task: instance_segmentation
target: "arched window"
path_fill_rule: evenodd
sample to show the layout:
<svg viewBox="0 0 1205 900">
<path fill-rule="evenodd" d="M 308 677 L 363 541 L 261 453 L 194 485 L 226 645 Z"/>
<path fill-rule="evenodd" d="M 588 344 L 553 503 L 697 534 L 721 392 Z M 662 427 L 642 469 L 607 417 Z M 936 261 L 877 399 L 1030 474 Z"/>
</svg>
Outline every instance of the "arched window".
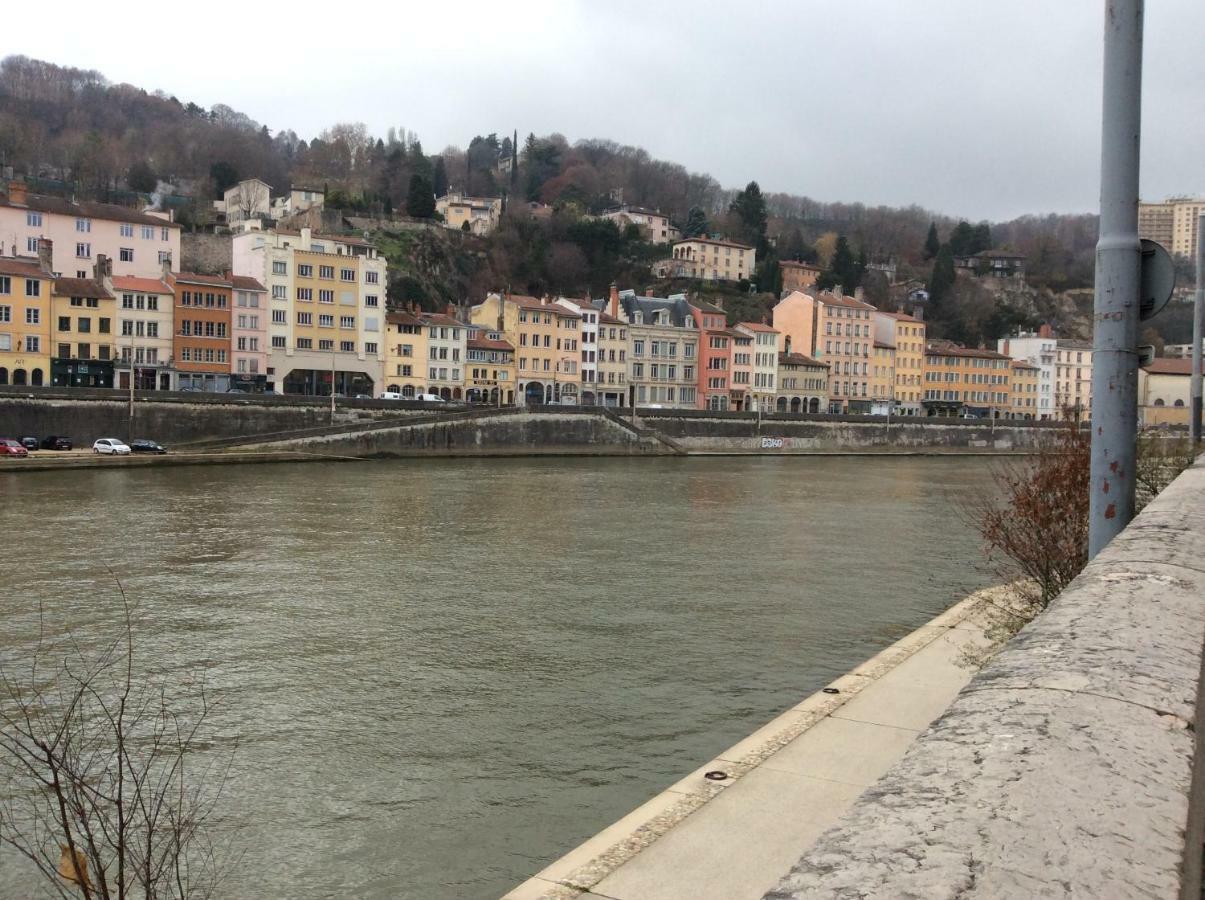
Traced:
<svg viewBox="0 0 1205 900">
<path fill-rule="evenodd" d="M 1178 407 L 1182 407 L 1185 405 L 1183 399 L 1175 399 L 1173 406 Z"/>
<path fill-rule="evenodd" d="M 1162 398 L 1157 398 L 1154 402 L 1154 407 L 1163 407 L 1165 404 Z"/>
</svg>

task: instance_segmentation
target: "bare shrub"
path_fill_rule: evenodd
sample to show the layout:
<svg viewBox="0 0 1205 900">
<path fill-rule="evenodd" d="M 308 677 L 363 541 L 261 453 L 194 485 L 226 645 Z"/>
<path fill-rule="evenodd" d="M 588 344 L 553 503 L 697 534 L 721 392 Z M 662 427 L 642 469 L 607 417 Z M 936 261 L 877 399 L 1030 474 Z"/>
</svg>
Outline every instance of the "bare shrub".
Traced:
<svg viewBox="0 0 1205 900">
<path fill-rule="evenodd" d="M 39 609 L 37 644 L 26 663 L 0 665 L 0 844 L 13 848 L 41 872 L 43 886 L 58 896 L 123 900 L 127 898 L 202 898 L 212 896 L 231 856 L 216 845 L 209 826 L 226 781 L 233 750 L 228 754 L 201 754 L 214 705 L 201 682 L 176 685 L 136 674 L 132 610 L 119 584 L 125 619 L 119 635 L 98 653 L 86 654 L 68 633 L 55 635 Z"/>
<path fill-rule="evenodd" d="M 1135 478 L 1136 482 L 1136 509 L 1141 510 L 1182 472 L 1194 462 L 1196 454 L 1187 436 L 1175 436 L 1156 430 L 1144 430 L 1138 434 Z"/>
</svg>

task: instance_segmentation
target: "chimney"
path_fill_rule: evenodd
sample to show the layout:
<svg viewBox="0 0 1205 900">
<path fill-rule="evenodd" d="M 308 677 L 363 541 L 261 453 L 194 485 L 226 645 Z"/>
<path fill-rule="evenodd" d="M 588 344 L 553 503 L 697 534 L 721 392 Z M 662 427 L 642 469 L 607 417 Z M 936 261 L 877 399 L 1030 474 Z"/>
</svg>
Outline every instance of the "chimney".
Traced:
<svg viewBox="0 0 1205 900">
<path fill-rule="evenodd" d="M 613 281 L 610 285 L 610 290 L 608 304 L 608 312 L 613 318 L 618 318 L 619 302 L 619 294 L 617 284 Z"/>
<path fill-rule="evenodd" d="M 27 187 L 25 183 L 21 181 L 14 180 L 9 183 L 9 191 L 8 198 L 11 205 L 23 207 L 27 205 Z"/>
<path fill-rule="evenodd" d="M 172 273 L 172 258 L 170 252 L 164 252 L 161 264 L 162 276 L 163 281 L 170 284 L 170 280 Z"/>
<path fill-rule="evenodd" d="M 864 296 L 864 292 L 863 287 L 859 286 L 855 288 L 854 297 L 858 300 L 862 300 Z"/>
<path fill-rule="evenodd" d="M 789 334 L 784 336 L 784 352 L 787 356 L 791 354 L 791 338 Z"/>
<path fill-rule="evenodd" d="M 647 286 L 646 289 L 645 297 L 652 298 L 653 296 L 653 291 L 651 286 Z"/>
<path fill-rule="evenodd" d="M 300 243 L 302 248 L 307 251 L 310 249 L 311 233 L 312 235 L 311 228 L 307 226 L 300 227 Z"/>
<path fill-rule="evenodd" d="M 38 243 L 38 252 L 39 266 L 44 273 L 51 274 L 53 271 L 53 243 L 51 239 L 45 238 L 39 238 Z"/>
<path fill-rule="evenodd" d="M 1038 336 L 1041 338 L 1049 338 L 1053 337 L 1053 331 L 1049 323 L 1044 323 L 1039 327 Z"/>
<path fill-rule="evenodd" d="M 112 290 L 112 259 L 104 254 L 98 254 L 96 263 L 94 269 L 94 281 L 109 290 Z"/>
<path fill-rule="evenodd" d="M 445 313 L 449 318 L 457 318 L 457 312 L 456 307 L 450 303 L 446 306 Z"/>
<path fill-rule="evenodd" d="M 1010 356 L 1010 342 L 1008 338 L 1005 338 L 1003 342 L 1002 354 L 1006 356 Z"/>
</svg>

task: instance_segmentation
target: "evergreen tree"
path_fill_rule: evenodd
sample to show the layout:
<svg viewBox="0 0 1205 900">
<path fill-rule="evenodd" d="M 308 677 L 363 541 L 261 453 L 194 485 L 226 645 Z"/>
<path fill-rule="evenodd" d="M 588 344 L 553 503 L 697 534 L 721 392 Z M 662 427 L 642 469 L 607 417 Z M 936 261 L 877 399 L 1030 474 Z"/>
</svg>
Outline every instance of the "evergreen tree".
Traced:
<svg viewBox="0 0 1205 900">
<path fill-rule="evenodd" d="M 971 255 L 976 251 L 972 249 L 975 241 L 974 229 L 965 221 L 960 221 L 951 233 L 948 244 L 953 257 L 963 257 Z"/>
<path fill-rule="evenodd" d="M 782 255 L 784 259 L 790 260 L 803 261 L 807 250 L 801 230 L 796 227 L 790 231 L 782 245 Z"/>
<path fill-rule="evenodd" d="M 835 284 L 840 286 L 845 293 L 852 293 L 858 285 L 860 279 L 856 262 L 849 246 L 847 238 L 843 235 L 838 235 L 830 271 Z"/>
<path fill-rule="evenodd" d="M 950 244 L 943 244 L 937 254 L 927 287 L 930 297 L 930 301 L 937 309 L 949 294 L 955 283 L 954 255 Z"/>
<path fill-rule="evenodd" d="M 683 237 L 693 237 L 706 236 L 710 231 L 710 224 L 703 209 L 697 206 L 692 206 L 689 211 L 685 222 L 681 230 Z"/>
<path fill-rule="evenodd" d="M 217 197 L 221 197 L 227 189 L 238 183 L 239 179 L 239 174 L 232 164 L 225 161 L 217 161 L 210 168 L 210 176 L 213 181 Z"/>
<path fill-rule="evenodd" d="M 431 182 L 428 177 L 415 171 L 410 178 L 406 204 L 407 214 L 414 218 L 426 219 L 432 217 L 435 212 L 435 201 Z"/>
<path fill-rule="evenodd" d="M 448 193 L 449 185 L 444 158 L 440 156 L 436 158 L 434 166 L 432 179 L 433 185 L 433 190 L 436 197 L 442 197 Z"/>
<path fill-rule="evenodd" d="M 988 223 L 984 222 L 974 227 L 971 239 L 971 243 L 970 252 L 973 254 L 992 249 L 992 240 L 990 227 Z"/>
<path fill-rule="evenodd" d="M 738 193 L 728 209 L 738 217 L 742 233 L 739 237 L 756 248 L 759 253 L 764 253 L 767 245 L 766 238 L 767 210 L 765 200 L 757 181 L 751 181 L 744 190 Z"/>
<path fill-rule="evenodd" d="M 924 244 L 923 257 L 926 261 L 936 257 L 941 247 L 935 223 L 931 222 L 926 240 Z"/>
<path fill-rule="evenodd" d="M 154 172 L 147 161 L 139 160 L 132 164 L 127 173 L 127 184 L 131 190 L 149 194 L 154 191 L 157 184 L 157 180 Z"/>
<path fill-rule="evenodd" d="M 519 164 L 518 157 L 517 134 L 517 129 L 515 129 L 513 134 L 511 146 L 511 156 L 510 183 L 513 192 L 518 182 L 518 170 Z"/>
<path fill-rule="evenodd" d="M 854 288 L 861 286 L 868 266 L 868 259 L 864 246 L 859 252 L 853 271 L 852 270 Z"/>
</svg>

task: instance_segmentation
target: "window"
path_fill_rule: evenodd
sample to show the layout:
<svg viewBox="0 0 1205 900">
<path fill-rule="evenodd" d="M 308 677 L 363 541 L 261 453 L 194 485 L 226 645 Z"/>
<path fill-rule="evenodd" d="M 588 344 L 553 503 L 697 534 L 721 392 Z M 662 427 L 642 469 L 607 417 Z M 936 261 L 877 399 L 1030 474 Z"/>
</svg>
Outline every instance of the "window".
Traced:
<svg viewBox="0 0 1205 900">
<path fill-rule="evenodd" d="M 282 300 L 287 300 L 287 287 L 284 285 L 272 285 L 272 295 L 273 299 Z"/>
<path fill-rule="evenodd" d="M 356 274 L 354 269 L 345 269 L 341 269 L 341 280 L 348 282 L 354 282 L 356 279 Z"/>
<path fill-rule="evenodd" d="M 163 241 L 168 241 L 170 232 L 168 227 L 161 227 L 160 232 L 160 239 Z"/>
<path fill-rule="evenodd" d="M 343 352 L 355 352 L 355 341 L 340 341 L 340 350 Z"/>
<path fill-rule="evenodd" d="M 273 349 L 284 349 L 286 346 L 286 340 L 284 336 L 273 336 L 271 340 L 271 345 Z"/>
<path fill-rule="evenodd" d="M 38 253 L 39 249 L 39 239 L 36 237 L 27 237 L 26 244 L 27 253 Z"/>
<path fill-rule="evenodd" d="M 154 227 L 145 225 L 141 227 L 141 238 L 145 240 L 153 240 L 154 236 Z"/>
<path fill-rule="evenodd" d="M 366 283 L 371 284 L 379 284 L 379 274 L 374 271 L 369 271 L 365 273 L 366 277 Z"/>
<path fill-rule="evenodd" d="M 333 290 L 319 290 L 319 303 L 334 303 L 334 294 Z"/>
<path fill-rule="evenodd" d="M 378 307 L 379 304 L 377 295 L 365 295 L 364 303 L 366 307 Z"/>
<path fill-rule="evenodd" d="M 25 348 L 26 352 L 36 353 L 40 351 L 40 338 L 37 336 L 27 336 L 25 340 Z"/>
<path fill-rule="evenodd" d="M 287 275 L 287 264 L 283 261 L 273 261 L 272 266 L 272 273 L 275 275 Z"/>
<path fill-rule="evenodd" d="M 134 258 L 134 252 L 132 248 L 119 248 L 119 259 L 123 262 L 133 262 Z"/>
<path fill-rule="evenodd" d="M 321 339 L 319 342 L 319 350 L 328 352 L 334 350 L 334 341 L 331 339 Z"/>
<path fill-rule="evenodd" d="M 42 214 L 37 212 L 29 211 L 26 216 L 27 222 L 27 226 L 32 227 L 42 227 Z"/>
<path fill-rule="evenodd" d="M 0 306 L 0 323 L 7 323 L 11 322 L 11 306 Z M 64 318 L 60 318 L 60 322 L 62 322 Z"/>
<path fill-rule="evenodd" d="M 334 267 L 329 265 L 319 265 L 319 277 L 323 279 L 334 279 Z"/>
<path fill-rule="evenodd" d="M 311 264 L 299 264 L 297 267 L 297 275 L 300 277 L 312 277 L 313 268 Z"/>
<path fill-rule="evenodd" d="M 40 296 L 41 281 L 37 279 L 26 279 L 25 284 L 25 297 L 36 297 Z"/>
<path fill-rule="evenodd" d="M 342 316 L 340 319 L 340 328 L 351 329 L 355 328 L 355 316 Z"/>
<path fill-rule="evenodd" d="M 334 315 L 322 314 L 319 317 L 319 327 L 334 327 Z"/>
<path fill-rule="evenodd" d="M 287 310 L 274 310 L 272 313 L 272 320 L 273 324 L 287 324 Z"/>
<path fill-rule="evenodd" d="M 297 300 L 302 301 L 312 301 L 312 289 L 300 287 L 296 289 L 297 295 Z"/>
<path fill-rule="evenodd" d="M 91 318 L 81 317 L 77 321 L 77 330 L 81 333 L 90 333 L 91 329 Z"/>
<path fill-rule="evenodd" d="M 82 242 L 78 242 L 76 245 L 76 258 L 91 258 L 91 250 L 90 243 Z"/>
<path fill-rule="evenodd" d="M 367 354 L 376 354 L 378 351 L 378 347 L 377 343 L 373 342 L 366 342 L 364 346 L 365 352 Z"/>
<path fill-rule="evenodd" d="M 297 315 L 297 325 L 312 325 L 313 314 L 306 312 L 299 312 Z"/>
<path fill-rule="evenodd" d="M 85 218 L 76 218 L 76 231 L 78 232 L 85 233 L 90 232 L 91 228 L 90 220 Z"/>
<path fill-rule="evenodd" d="M 90 344 L 84 343 L 80 343 L 78 346 L 78 358 L 83 359 L 91 358 L 91 353 Z"/>
<path fill-rule="evenodd" d="M 40 324 L 40 310 L 36 308 L 28 308 L 26 311 L 26 324 L 33 325 Z"/>
<path fill-rule="evenodd" d="M 157 338 L 158 336 L 158 322 L 148 322 L 146 325 L 146 333 L 148 337 Z"/>
</svg>

